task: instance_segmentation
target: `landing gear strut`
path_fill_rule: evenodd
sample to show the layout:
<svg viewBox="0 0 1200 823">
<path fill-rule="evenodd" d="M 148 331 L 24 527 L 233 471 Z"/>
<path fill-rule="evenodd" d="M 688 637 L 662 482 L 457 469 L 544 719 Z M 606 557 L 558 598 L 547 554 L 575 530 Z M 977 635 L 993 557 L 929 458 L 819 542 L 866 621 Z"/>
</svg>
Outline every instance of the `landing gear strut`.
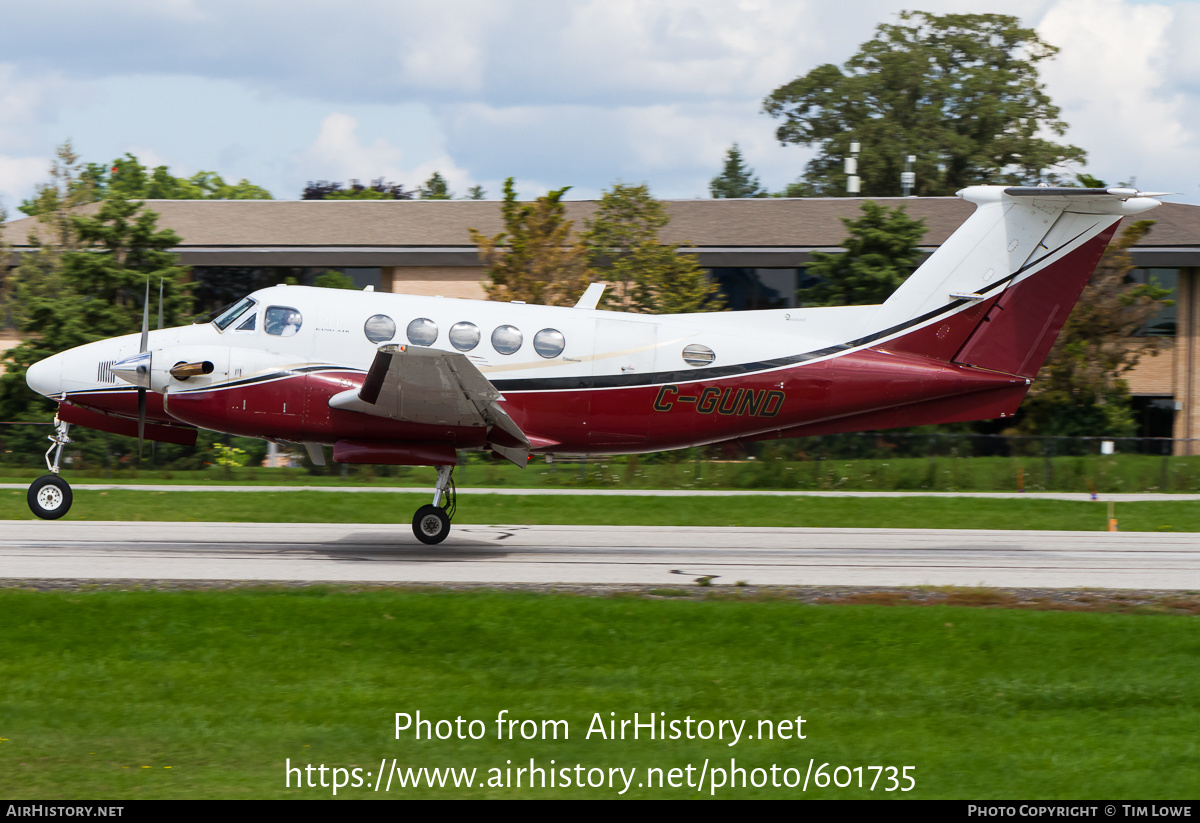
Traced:
<svg viewBox="0 0 1200 823">
<path fill-rule="evenodd" d="M 423 543 L 431 545 L 441 543 L 449 534 L 451 521 L 456 509 L 456 491 L 452 478 L 453 466 L 437 466 L 438 476 L 432 504 L 419 507 L 413 519 L 413 530 L 416 537 Z"/>
<path fill-rule="evenodd" d="M 47 438 L 53 443 L 46 453 L 46 463 L 51 474 L 40 477 L 30 486 L 27 496 L 27 502 L 32 512 L 39 518 L 48 520 L 57 519 L 66 514 L 72 505 L 72 492 L 68 483 L 59 476 L 60 464 L 64 446 L 71 442 L 68 433 L 71 424 L 62 421 L 56 416 L 54 421 L 55 425 L 55 433 Z"/>
</svg>

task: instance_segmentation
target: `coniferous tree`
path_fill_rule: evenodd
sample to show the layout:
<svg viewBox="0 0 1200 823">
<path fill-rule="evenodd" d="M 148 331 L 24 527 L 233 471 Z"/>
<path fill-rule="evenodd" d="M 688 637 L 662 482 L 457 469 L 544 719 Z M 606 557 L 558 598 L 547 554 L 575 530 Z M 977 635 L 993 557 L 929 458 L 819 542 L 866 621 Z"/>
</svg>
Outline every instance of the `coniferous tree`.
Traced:
<svg viewBox="0 0 1200 823">
<path fill-rule="evenodd" d="M 6 276 L 4 310 L 15 321 L 23 342 L 4 353 L 5 374 L 0 377 L 0 420 L 45 423 L 53 416 L 53 404 L 31 391 L 25 381 L 25 371 L 34 363 L 65 350 L 102 339 L 138 332 L 148 283 L 151 296 L 151 317 L 156 315 L 161 282 L 164 323 L 179 326 L 190 314 L 190 300 L 181 281 L 185 272 L 169 249 L 179 243 L 177 234 L 156 228 L 157 216 L 135 201 L 109 200 L 83 214 L 80 207 L 91 203 L 93 195 L 78 158 L 68 142 L 58 149 L 49 184 L 41 187 L 36 200 L 56 207 L 37 214 L 37 226 L 28 239 L 30 250 L 22 253 L 20 264 Z M 0 432 L 5 448 L 15 454 L 38 455 L 45 450 L 45 431 L 39 426 L 7 426 Z M 79 448 L 94 460 L 103 459 L 106 441 L 127 441 L 135 451 L 136 441 L 83 430 L 71 433 Z M 169 447 L 175 457 L 184 457 L 184 447 Z M 197 467 L 203 461 L 193 455 Z"/>
<path fill-rule="evenodd" d="M 739 148 L 736 142 L 727 152 L 722 173 L 711 180 L 709 188 L 713 198 L 753 198 L 767 196 L 754 172 L 745 163 Z"/>
<path fill-rule="evenodd" d="M 846 251 L 840 254 L 813 252 L 814 262 L 808 266 L 807 273 L 822 279 L 817 285 L 801 290 L 798 295 L 804 306 L 870 305 L 881 303 L 889 297 L 918 265 L 920 258 L 918 244 L 925 232 L 924 221 L 910 218 L 902 205 L 893 210 L 869 200 L 862 203 L 860 219 L 841 218 L 849 234 L 841 244 Z"/>
<path fill-rule="evenodd" d="M 448 189 L 448 184 L 444 177 L 438 171 L 434 171 L 428 180 L 419 188 L 420 199 L 447 200 L 452 199 L 452 195 Z"/>
<path fill-rule="evenodd" d="M 604 193 L 594 218 L 588 221 L 583 239 L 596 278 L 609 281 L 613 287 L 605 294 L 605 307 L 650 313 L 676 313 L 720 310 L 725 305 L 717 286 L 693 256 L 678 254 L 678 246 L 660 242 L 658 234 L 669 222 L 669 217 L 662 203 L 653 198 L 646 184 L 633 186 L 617 183 Z"/>
</svg>

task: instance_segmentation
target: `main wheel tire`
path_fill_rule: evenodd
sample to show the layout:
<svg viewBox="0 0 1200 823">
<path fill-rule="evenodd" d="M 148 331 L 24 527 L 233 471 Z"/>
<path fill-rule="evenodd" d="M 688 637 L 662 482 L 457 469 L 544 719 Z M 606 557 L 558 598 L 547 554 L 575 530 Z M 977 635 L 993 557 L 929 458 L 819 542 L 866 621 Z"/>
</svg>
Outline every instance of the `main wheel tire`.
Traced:
<svg viewBox="0 0 1200 823">
<path fill-rule="evenodd" d="M 445 510 L 440 507 L 432 505 L 425 505 L 418 509 L 413 519 L 413 530 L 416 537 L 423 543 L 431 545 L 440 543 L 448 536 L 450 529 L 450 519 Z"/>
<path fill-rule="evenodd" d="M 72 504 L 73 498 L 71 489 L 68 483 L 60 477 L 52 474 L 40 477 L 30 486 L 27 496 L 27 501 L 30 509 L 37 517 L 47 520 L 58 519 L 68 512 Z"/>
</svg>

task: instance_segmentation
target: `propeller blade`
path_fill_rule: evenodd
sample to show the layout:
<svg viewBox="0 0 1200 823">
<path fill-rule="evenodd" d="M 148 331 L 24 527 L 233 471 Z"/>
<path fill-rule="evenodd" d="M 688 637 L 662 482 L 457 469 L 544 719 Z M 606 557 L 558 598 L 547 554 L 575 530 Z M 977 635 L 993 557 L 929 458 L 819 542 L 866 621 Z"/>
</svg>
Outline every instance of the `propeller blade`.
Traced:
<svg viewBox="0 0 1200 823">
<path fill-rule="evenodd" d="M 157 330 L 161 330 L 164 325 L 163 289 L 163 279 L 160 277 L 160 285 L 158 303 L 158 317 Z"/>
<path fill-rule="evenodd" d="M 139 353 L 144 353 L 148 350 L 149 300 L 149 282 L 147 279 L 143 312 L 143 317 Z"/>
<path fill-rule="evenodd" d="M 143 452 L 145 423 L 146 417 L 147 389 L 138 387 L 138 422 L 139 460 L 141 460 Z"/>
</svg>

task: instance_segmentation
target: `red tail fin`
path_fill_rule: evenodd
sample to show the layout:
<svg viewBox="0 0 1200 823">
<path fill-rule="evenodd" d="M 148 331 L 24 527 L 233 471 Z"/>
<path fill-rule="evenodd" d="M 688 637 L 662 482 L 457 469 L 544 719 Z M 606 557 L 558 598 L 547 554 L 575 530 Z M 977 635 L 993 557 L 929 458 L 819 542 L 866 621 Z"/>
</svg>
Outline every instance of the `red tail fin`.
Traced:
<svg viewBox="0 0 1200 823">
<path fill-rule="evenodd" d="M 1037 374 L 1115 231 L 1116 223 L 1069 254 L 1033 275 L 1009 286 L 992 305 L 951 362 L 1030 378 Z"/>
</svg>

